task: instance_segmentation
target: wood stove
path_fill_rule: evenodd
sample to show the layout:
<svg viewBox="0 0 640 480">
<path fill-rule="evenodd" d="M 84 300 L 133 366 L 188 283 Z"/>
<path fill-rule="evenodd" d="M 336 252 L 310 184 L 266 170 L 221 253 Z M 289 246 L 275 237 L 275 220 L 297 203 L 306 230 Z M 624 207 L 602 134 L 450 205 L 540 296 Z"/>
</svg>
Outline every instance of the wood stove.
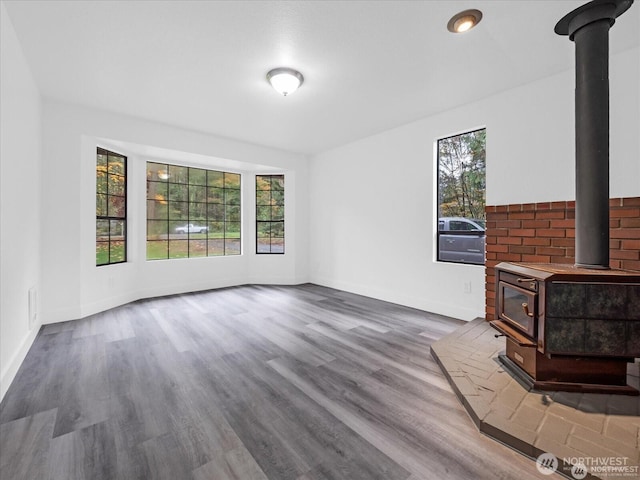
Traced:
<svg viewBox="0 0 640 480">
<path fill-rule="evenodd" d="M 570 265 L 501 263 L 496 266 L 497 296 L 495 318 L 490 324 L 506 337 L 506 355 L 501 358 L 506 367 L 531 386 L 540 390 L 557 390 L 638 395 L 639 391 L 627 385 L 627 364 L 640 355 L 640 272 L 617 270 L 582 269 Z"/>
<path fill-rule="evenodd" d="M 640 356 L 640 272 L 609 270 L 609 114 L 608 33 L 616 19 L 632 6 L 634 0 L 594 0 L 568 13 L 555 26 L 556 34 L 568 36 L 576 45 L 576 87 L 575 91 L 576 147 L 576 265 L 515 264 L 503 263 L 496 266 L 497 297 L 495 319 L 491 325 L 506 336 L 506 355 L 500 357 L 507 368 L 537 389 L 631 394 L 638 395 L 639 391 L 626 384 L 627 364 Z"/>
</svg>

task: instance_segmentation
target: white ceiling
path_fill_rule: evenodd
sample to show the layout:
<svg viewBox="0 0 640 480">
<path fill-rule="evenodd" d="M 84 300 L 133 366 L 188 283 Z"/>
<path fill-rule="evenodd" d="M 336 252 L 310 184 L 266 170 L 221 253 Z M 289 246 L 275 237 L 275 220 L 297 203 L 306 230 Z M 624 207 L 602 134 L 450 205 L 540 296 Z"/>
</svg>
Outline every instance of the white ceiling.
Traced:
<svg viewBox="0 0 640 480">
<path fill-rule="evenodd" d="M 394 1 L 8 1 L 4 2 L 39 87 L 45 97 L 113 111 L 175 126 L 307 154 L 318 153 L 354 140 L 572 68 L 574 48 L 567 38 L 552 33 L 557 20 L 586 1 L 559 0 Z M 610 32 L 611 53 L 640 45 L 640 6 L 634 4 Z M 305 85 L 288 97 L 279 96 L 265 80 L 266 71 L 279 66 L 295 67 L 305 75 Z M 482 9 L 485 18 L 473 31 L 456 35 L 447 32 L 446 23 L 453 14 L 468 8 Z"/>
</svg>

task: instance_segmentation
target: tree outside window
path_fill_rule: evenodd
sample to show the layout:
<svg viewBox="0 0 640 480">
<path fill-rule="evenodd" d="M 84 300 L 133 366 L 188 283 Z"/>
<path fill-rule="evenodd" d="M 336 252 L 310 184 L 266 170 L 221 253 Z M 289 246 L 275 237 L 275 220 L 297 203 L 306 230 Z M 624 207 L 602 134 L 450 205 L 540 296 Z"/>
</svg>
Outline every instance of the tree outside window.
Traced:
<svg viewBox="0 0 640 480">
<path fill-rule="evenodd" d="M 126 238 L 127 180 L 126 176 L 127 166 L 127 158 L 123 155 L 103 149 L 98 147 L 96 165 L 96 265 L 99 266 L 126 262 Z"/>
<path fill-rule="evenodd" d="M 438 260 L 462 263 L 484 264 L 485 239 L 486 173 L 486 129 L 481 129 L 440 139 L 437 143 L 438 189 Z"/>
<path fill-rule="evenodd" d="M 284 212 L 284 184 L 285 182 L 284 175 L 256 175 L 256 254 L 284 254 L 285 239 Z"/>
<path fill-rule="evenodd" d="M 241 255 L 241 174 L 159 163 L 147 162 L 147 260 L 171 259 L 216 256 Z"/>
</svg>

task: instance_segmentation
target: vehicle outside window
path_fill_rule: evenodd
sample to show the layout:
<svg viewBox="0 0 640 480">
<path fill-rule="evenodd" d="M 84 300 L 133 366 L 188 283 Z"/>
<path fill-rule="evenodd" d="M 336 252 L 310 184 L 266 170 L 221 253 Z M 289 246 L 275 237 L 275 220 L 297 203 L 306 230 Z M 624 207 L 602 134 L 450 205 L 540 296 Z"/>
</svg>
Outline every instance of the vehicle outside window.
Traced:
<svg viewBox="0 0 640 480">
<path fill-rule="evenodd" d="M 439 253 L 438 257 L 440 261 L 444 261 L 484 265 L 486 235 L 484 221 L 479 219 L 470 219 L 459 217 L 444 217 L 439 219 L 438 223 L 439 233 Z"/>
<path fill-rule="evenodd" d="M 175 228 L 175 233 L 184 233 L 182 234 L 191 233 L 204 233 L 208 232 L 208 228 L 209 227 L 201 225 L 189 224 L 188 225 L 180 226 Z"/>
</svg>

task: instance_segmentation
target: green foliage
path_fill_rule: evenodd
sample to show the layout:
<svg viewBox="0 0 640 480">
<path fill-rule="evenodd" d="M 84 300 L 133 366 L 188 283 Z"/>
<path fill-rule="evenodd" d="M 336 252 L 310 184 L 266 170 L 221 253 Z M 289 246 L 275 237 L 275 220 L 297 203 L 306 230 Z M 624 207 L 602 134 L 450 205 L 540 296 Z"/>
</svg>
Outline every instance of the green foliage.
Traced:
<svg viewBox="0 0 640 480">
<path fill-rule="evenodd" d="M 284 180 L 284 175 L 260 175 L 256 177 L 256 207 L 257 249 L 258 253 L 284 253 Z"/>
<path fill-rule="evenodd" d="M 96 265 L 103 265 L 122 262 L 126 261 L 126 240 L 125 236 L 126 224 L 126 157 L 98 147 L 96 161 Z"/>
<path fill-rule="evenodd" d="M 147 162 L 147 260 L 185 257 L 238 254 L 240 250 L 241 202 L 241 178 L 240 174 L 150 162 Z M 208 233 L 176 233 L 176 227 L 183 227 L 188 224 L 192 224 L 208 228 Z"/>
<path fill-rule="evenodd" d="M 460 217 L 484 219 L 486 200 L 485 194 L 486 186 L 486 129 L 483 129 L 438 140 L 438 197 L 439 217 Z"/>
</svg>

